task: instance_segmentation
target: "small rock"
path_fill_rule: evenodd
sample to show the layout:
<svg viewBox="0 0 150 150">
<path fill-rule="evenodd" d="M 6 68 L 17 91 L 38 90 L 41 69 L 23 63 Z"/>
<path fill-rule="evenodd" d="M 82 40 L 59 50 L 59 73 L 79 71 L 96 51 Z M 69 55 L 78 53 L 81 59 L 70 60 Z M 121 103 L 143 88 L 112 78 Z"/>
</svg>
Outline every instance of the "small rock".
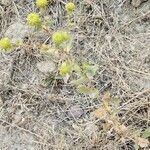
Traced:
<svg viewBox="0 0 150 150">
<path fill-rule="evenodd" d="M 138 7 L 144 2 L 148 1 L 146 0 L 132 0 L 132 5 L 137 8 Z"/>
<path fill-rule="evenodd" d="M 19 114 L 15 114 L 13 118 L 13 123 L 16 124 L 20 123 L 22 120 L 22 116 Z"/>
<path fill-rule="evenodd" d="M 37 63 L 37 67 L 39 70 L 40 71 L 43 73 L 47 73 L 51 72 L 55 70 L 55 63 L 51 61 L 45 61 Z"/>
<path fill-rule="evenodd" d="M 3 102 L 1 96 L 0 99 L 0 108 L 3 104 Z"/>
<path fill-rule="evenodd" d="M 87 136 L 91 137 L 93 134 L 98 133 L 98 127 L 93 123 L 89 124 L 88 124 L 85 129 L 84 132 Z"/>
<path fill-rule="evenodd" d="M 10 39 L 14 42 L 18 42 L 16 41 L 24 40 L 22 39 L 29 35 L 30 31 L 29 27 L 24 24 L 20 23 L 21 22 L 17 22 L 8 27 L 7 32 L 6 30 L 5 37 L 11 38 Z"/>
<path fill-rule="evenodd" d="M 4 5 L 8 5 L 12 2 L 9 0 L 1 0 L 1 4 Z"/>
<path fill-rule="evenodd" d="M 20 126 L 20 125 L 24 125 L 26 122 L 27 121 L 24 115 L 22 114 L 25 113 L 23 110 L 18 110 L 18 112 L 17 110 L 13 116 L 13 120 L 12 120 L 14 124 L 16 124 Z"/>
<path fill-rule="evenodd" d="M 74 105 L 76 106 L 72 106 L 69 110 L 68 115 L 70 117 L 76 118 L 80 118 L 83 114 L 83 111 L 81 107 L 78 105 Z"/>
<path fill-rule="evenodd" d="M 141 2 L 141 0 L 132 0 L 132 4 L 135 8 L 136 7 L 140 6 Z"/>
</svg>

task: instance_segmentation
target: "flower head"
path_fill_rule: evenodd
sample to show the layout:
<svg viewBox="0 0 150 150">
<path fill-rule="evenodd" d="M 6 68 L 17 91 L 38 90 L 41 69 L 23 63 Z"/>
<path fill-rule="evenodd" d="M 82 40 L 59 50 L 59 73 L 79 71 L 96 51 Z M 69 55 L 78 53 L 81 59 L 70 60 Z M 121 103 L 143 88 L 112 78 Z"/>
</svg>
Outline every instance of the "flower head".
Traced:
<svg viewBox="0 0 150 150">
<path fill-rule="evenodd" d="M 35 13 L 30 13 L 27 17 L 27 21 L 28 25 L 33 26 L 39 26 L 41 24 L 41 20 L 39 15 Z"/>
<path fill-rule="evenodd" d="M 75 9 L 75 4 L 71 2 L 70 2 L 66 4 L 65 7 L 68 13 L 69 12 L 73 12 Z"/>
<path fill-rule="evenodd" d="M 70 39 L 70 35 L 66 32 L 62 31 L 59 31 L 55 32 L 52 36 L 52 40 L 55 44 L 59 46 L 61 44 L 64 42 L 68 41 Z"/>
<path fill-rule="evenodd" d="M 0 41 L 0 48 L 5 50 L 9 50 L 11 47 L 12 46 L 10 41 L 9 38 L 2 38 Z"/>
<path fill-rule="evenodd" d="M 59 74 L 62 76 L 64 76 L 70 73 L 71 71 L 71 66 L 69 62 L 63 62 L 60 67 L 59 70 Z"/>
<path fill-rule="evenodd" d="M 48 0 L 36 0 L 36 3 L 37 7 L 42 8 L 46 7 L 48 4 Z"/>
<path fill-rule="evenodd" d="M 62 34 L 64 41 L 68 41 L 70 39 L 70 35 L 66 32 L 63 31 L 61 34 Z"/>
<path fill-rule="evenodd" d="M 57 45 L 60 45 L 63 41 L 63 37 L 61 33 L 62 32 L 57 31 L 59 32 L 55 32 L 52 36 L 52 38 L 53 42 Z"/>
</svg>

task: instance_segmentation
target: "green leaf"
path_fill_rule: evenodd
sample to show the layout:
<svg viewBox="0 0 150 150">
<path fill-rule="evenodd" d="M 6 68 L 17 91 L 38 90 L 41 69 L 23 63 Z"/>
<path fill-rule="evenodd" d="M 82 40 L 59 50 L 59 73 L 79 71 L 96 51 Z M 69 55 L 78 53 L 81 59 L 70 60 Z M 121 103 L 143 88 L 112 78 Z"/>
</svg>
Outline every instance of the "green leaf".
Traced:
<svg viewBox="0 0 150 150">
<path fill-rule="evenodd" d="M 98 89 L 85 86 L 86 85 L 79 85 L 77 88 L 78 92 L 83 94 L 87 94 L 91 97 L 89 98 L 97 98 L 99 96 L 99 92 Z"/>
<path fill-rule="evenodd" d="M 108 102 L 106 103 L 110 102 L 111 98 L 110 93 L 108 90 L 107 93 L 106 91 L 102 98 L 103 103 L 104 102 Z"/>
<path fill-rule="evenodd" d="M 133 136 L 136 137 L 140 137 L 141 133 L 141 130 L 134 129 L 130 129 L 131 134 L 135 135 Z"/>
<path fill-rule="evenodd" d="M 143 138 L 147 138 L 150 137 L 150 127 L 148 128 L 144 131 L 142 136 Z"/>
<path fill-rule="evenodd" d="M 64 43 L 63 47 L 65 52 L 69 53 L 72 48 L 73 44 L 72 38 L 71 37 L 67 37 L 67 34 L 66 37 L 65 36 L 67 43 Z"/>
<path fill-rule="evenodd" d="M 135 150 L 139 150 L 139 148 L 140 148 L 138 144 L 135 144 L 134 146 Z"/>
<path fill-rule="evenodd" d="M 119 107 L 121 100 L 121 99 L 117 97 L 115 97 L 111 98 L 111 100 L 112 102 L 116 108 Z"/>
<path fill-rule="evenodd" d="M 78 86 L 79 85 L 84 84 L 88 82 L 88 79 L 86 77 L 82 77 L 76 80 L 71 81 L 70 83 Z"/>
<path fill-rule="evenodd" d="M 94 98 L 92 99 L 97 98 L 98 98 L 99 94 L 99 93 L 98 89 L 95 88 L 91 89 L 90 95 L 89 93 L 90 98 Z"/>
<path fill-rule="evenodd" d="M 91 65 L 87 63 L 83 63 L 82 65 L 83 71 L 89 78 L 93 77 L 96 73 L 98 69 L 98 65 Z"/>
<path fill-rule="evenodd" d="M 74 62 L 73 69 L 78 75 L 81 75 L 82 70 L 81 69 L 79 65 L 75 63 Z"/>
<path fill-rule="evenodd" d="M 79 85 L 77 88 L 78 92 L 84 94 L 88 94 L 89 93 L 91 89 L 88 87 L 84 85 Z"/>
</svg>

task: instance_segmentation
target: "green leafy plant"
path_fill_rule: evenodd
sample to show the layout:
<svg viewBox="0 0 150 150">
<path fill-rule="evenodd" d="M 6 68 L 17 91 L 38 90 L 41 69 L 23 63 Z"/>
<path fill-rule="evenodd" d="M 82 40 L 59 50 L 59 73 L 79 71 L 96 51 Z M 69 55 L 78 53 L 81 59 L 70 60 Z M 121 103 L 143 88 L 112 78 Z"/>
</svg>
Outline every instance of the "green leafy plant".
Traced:
<svg viewBox="0 0 150 150">
<path fill-rule="evenodd" d="M 42 43 L 43 44 L 38 44 L 34 43 L 33 45 L 27 45 L 23 43 L 21 43 L 25 46 L 30 46 L 28 47 L 39 49 L 40 53 L 43 55 L 49 55 L 49 54 L 53 55 L 57 55 L 57 56 L 60 61 L 59 60 L 57 71 L 59 76 L 64 80 L 65 80 L 65 83 L 68 83 L 76 88 L 78 92 L 85 95 L 89 95 L 89 97 L 93 98 L 97 98 L 99 97 L 99 93 L 98 89 L 94 86 L 94 76 L 96 75 L 98 68 L 98 66 L 85 61 L 78 63 L 75 59 L 70 52 L 73 43 L 73 39 L 71 35 L 71 29 L 69 25 L 71 22 L 70 17 L 68 17 L 75 9 L 75 4 L 71 2 L 67 3 L 66 3 L 65 7 L 67 14 L 68 27 L 67 30 L 62 29 L 64 30 L 59 29 L 58 31 L 53 32 L 52 36 L 50 38 L 53 43 L 53 47 L 48 44 Z M 35 28 L 34 33 L 32 36 L 34 36 L 34 34 L 38 34 L 39 32 L 43 32 L 45 31 L 50 34 L 51 32 L 49 28 L 49 22 L 47 17 L 46 19 L 44 15 L 45 14 L 32 12 L 27 15 L 27 19 L 26 20 L 28 25 Z M 0 40 L 0 47 L 3 49 L 8 50 L 12 48 L 12 44 L 8 38 L 4 38 Z M 47 4 L 48 6 L 48 1 L 46 0 L 36 0 L 36 6 L 41 9 L 46 9 Z M 17 46 L 21 46 L 21 44 L 16 44 L 15 47 Z"/>
<path fill-rule="evenodd" d="M 142 137 L 145 138 L 146 138 L 150 137 L 150 127 L 148 128 L 142 133 Z"/>
</svg>

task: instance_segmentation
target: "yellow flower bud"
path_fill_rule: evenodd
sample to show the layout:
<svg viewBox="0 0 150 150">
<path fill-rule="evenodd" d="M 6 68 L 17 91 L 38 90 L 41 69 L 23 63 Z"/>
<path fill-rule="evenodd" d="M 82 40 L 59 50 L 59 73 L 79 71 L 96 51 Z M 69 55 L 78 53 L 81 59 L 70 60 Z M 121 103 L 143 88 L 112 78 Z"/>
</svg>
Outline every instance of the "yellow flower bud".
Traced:
<svg viewBox="0 0 150 150">
<path fill-rule="evenodd" d="M 9 38 L 2 38 L 0 41 L 0 48 L 5 50 L 9 50 L 12 46 L 10 41 Z"/>
<path fill-rule="evenodd" d="M 36 6 L 40 8 L 43 8 L 47 6 L 48 4 L 48 0 L 36 0 Z"/>
<path fill-rule="evenodd" d="M 55 44 L 59 46 L 61 44 L 64 42 L 68 41 L 70 39 L 70 35 L 66 32 L 62 31 L 59 31 L 55 32 L 52 36 L 52 40 Z"/>
<path fill-rule="evenodd" d="M 57 45 L 61 45 L 59 44 L 63 43 L 63 37 L 61 32 L 59 31 L 57 32 L 55 32 L 52 36 L 52 38 L 53 42 Z"/>
<path fill-rule="evenodd" d="M 35 13 L 30 13 L 27 17 L 27 21 L 28 25 L 37 27 L 38 26 L 41 24 L 41 20 L 39 15 Z"/>
<path fill-rule="evenodd" d="M 70 2 L 66 4 L 65 7 L 67 12 L 73 12 L 75 9 L 75 4 L 71 2 Z"/>
<path fill-rule="evenodd" d="M 70 35 L 66 32 L 62 32 L 62 34 L 64 41 L 68 41 L 70 39 Z"/>
<path fill-rule="evenodd" d="M 66 62 L 62 63 L 59 69 L 59 74 L 62 76 L 64 76 L 70 73 L 71 71 L 71 66 L 69 62 Z"/>
</svg>

